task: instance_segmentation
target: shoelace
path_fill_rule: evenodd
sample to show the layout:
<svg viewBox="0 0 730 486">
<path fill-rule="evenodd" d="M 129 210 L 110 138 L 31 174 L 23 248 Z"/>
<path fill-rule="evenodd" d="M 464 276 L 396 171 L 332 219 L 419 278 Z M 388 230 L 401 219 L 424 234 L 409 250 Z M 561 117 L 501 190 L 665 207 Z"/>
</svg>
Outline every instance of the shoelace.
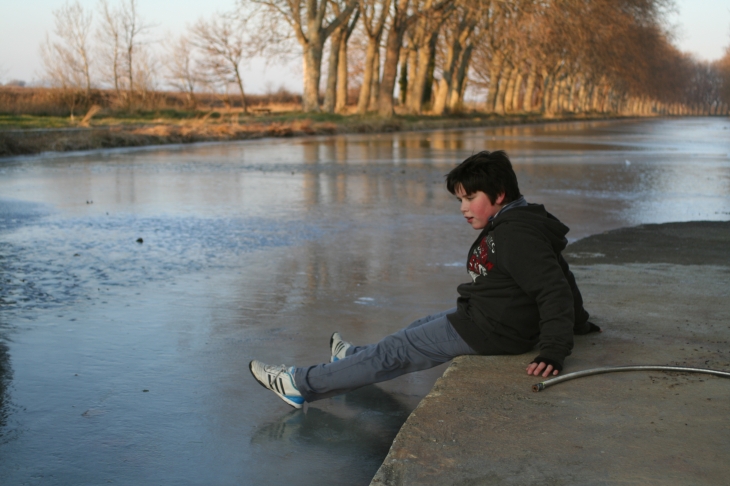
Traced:
<svg viewBox="0 0 730 486">
<path fill-rule="evenodd" d="M 284 381 L 280 378 L 281 374 L 285 373 L 287 372 L 286 365 L 283 364 L 278 366 L 269 366 L 269 369 L 264 370 L 273 375 L 268 377 L 269 386 L 275 390 L 283 395 L 285 394 Z"/>
<path fill-rule="evenodd" d="M 277 379 L 282 373 L 286 373 L 287 369 L 285 364 L 280 364 L 282 365 L 274 366 L 269 366 L 270 370 L 266 370 L 271 373 L 276 372 L 274 379 Z"/>
</svg>

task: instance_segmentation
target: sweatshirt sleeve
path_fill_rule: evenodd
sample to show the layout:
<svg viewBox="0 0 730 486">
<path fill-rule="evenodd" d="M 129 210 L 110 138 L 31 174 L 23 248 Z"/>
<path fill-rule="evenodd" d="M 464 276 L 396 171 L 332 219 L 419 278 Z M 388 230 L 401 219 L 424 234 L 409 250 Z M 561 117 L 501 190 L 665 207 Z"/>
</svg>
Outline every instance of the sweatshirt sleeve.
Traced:
<svg viewBox="0 0 730 486">
<path fill-rule="evenodd" d="M 540 318 L 539 323 L 539 345 L 540 356 L 563 364 L 565 357 L 569 355 L 573 346 L 574 304 L 571 288 L 559 262 L 559 258 L 546 238 L 538 231 L 528 226 L 516 224 L 502 224 L 496 237 L 503 241 L 497 245 L 501 253 L 497 257 L 497 263 L 504 272 L 510 275 L 519 287 L 537 303 Z"/>
</svg>

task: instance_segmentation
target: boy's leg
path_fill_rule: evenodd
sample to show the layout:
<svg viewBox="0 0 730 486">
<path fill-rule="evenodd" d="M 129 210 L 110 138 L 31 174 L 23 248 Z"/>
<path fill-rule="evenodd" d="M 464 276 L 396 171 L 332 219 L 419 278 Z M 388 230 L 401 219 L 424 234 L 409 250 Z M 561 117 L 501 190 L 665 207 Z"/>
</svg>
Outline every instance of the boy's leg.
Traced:
<svg viewBox="0 0 730 486">
<path fill-rule="evenodd" d="M 412 329 L 415 327 L 421 326 L 427 323 L 440 318 L 456 312 L 456 306 L 455 308 L 433 314 L 417 319 L 406 326 L 405 329 Z M 376 346 L 376 344 L 366 344 L 362 346 L 357 346 L 353 345 L 348 348 L 345 352 L 345 356 L 349 356 L 352 354 L 359 353 L 359 352 L 372 346 Z"/>
<path fill-rule="evenodd" d="M 338 361 L 304 368 L 296 368 L 294 374 L 295 384 L 305 400 L 309 402 L 341 394 L 366 385 L 392 379 L 403 374 L 428 369 L 451 360 L 456 356 L 477 353 L 468 346 L 453 328 L 445 315 L 416 326 L 403 329 L 385 338 L 376 344 L 363 347 L 358 351 Z"/>
<path fill-rule="evenodd" d="M 431 321 L 445 316 L 456 312 L 457 308 L 455 307 L 448 310 L 427 316 L 419 319 L 411 323 L 406 329 L 417 327 Z"/>
<path fill-rule="evenodd" d="M 454 306 L 454 308 L 434 314 L 421 318 L 415 321 L 408 325 L 405 329 L 411 329 L 453 313 L 454 313 L 458 310 Z M 375 344 L 371 344 L 367 345 L 357 346 L 353 345 L 346 351 L 346 356 L 354 354 L 372 346 L 375 346 Z"/>
</svg>

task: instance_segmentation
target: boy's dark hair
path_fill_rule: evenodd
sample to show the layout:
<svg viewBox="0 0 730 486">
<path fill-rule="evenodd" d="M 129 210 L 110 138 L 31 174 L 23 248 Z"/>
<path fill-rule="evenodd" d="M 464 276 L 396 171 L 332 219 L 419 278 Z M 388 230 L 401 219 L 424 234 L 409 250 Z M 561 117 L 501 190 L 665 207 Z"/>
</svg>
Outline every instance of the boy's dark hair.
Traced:
<svg viewBox="0 0 730 486">
<path fill-rule="evenodd" d="M 493 152 L 483 151 L 473 155 L 466 159 L 447 174 L 446 179 L 447 188 L 450 193 L 455 194 L 457 187 L 461 186 L 467 195 L 480 191 L 484 192 L 493 205 L 501 193 L 505 194 L 505 203 L 512 202 L 521 196 L 518 185 L 517 178 L 507 155 L 503 150 Z"/>
</svg>

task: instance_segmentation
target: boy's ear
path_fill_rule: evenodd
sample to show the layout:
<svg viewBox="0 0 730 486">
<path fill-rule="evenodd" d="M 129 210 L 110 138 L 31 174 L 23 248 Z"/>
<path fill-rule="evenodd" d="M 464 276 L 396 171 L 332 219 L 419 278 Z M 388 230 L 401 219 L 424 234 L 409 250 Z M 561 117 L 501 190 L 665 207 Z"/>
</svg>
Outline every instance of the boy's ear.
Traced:
<svg viewBox="0 0 730 486">
<path fill-rule="evenodd" d="M 504 204 L 505 197 L 505 193 L 503 192 L 504 193 L 500 193 L 495 200 L 495 205 L 500 205 Z"/>
</svg>

